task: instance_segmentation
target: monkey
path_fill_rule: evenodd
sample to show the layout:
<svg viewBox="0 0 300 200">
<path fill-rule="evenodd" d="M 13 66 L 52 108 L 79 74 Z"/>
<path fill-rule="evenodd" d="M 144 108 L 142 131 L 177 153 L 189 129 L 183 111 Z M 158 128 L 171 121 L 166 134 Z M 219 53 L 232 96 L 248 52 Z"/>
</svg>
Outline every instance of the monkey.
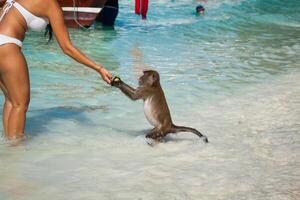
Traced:
<svg viewBox="0 0 300 200">
<path fill-rule="evenodd" d="M 144 103 L 144 113 L 149 123 L 155 127 L 146 134 L 146 138 L 150 138 L 157 142 L 162 142 L 165 136 L 171 133 L 186 132 L 191 132 L 202 138 L 205 143 L 208 143 L 208 140 L 206 136 L 201 134 L 199 131 L 193 128 L 182 126 L 178 126 L 173 123 L 170 112 L 164 93 L 160 84 L 160 77 L 158 72 L 154 70 L 143 70 L 143 75 L 138 78 L 139 86 L 135 89 L 125 83 L 118 77 L 114 77 L 110 85 L 117 87 L 128 97 L 134 101 L 141 99 L 143 99 Z"/>
</svg>

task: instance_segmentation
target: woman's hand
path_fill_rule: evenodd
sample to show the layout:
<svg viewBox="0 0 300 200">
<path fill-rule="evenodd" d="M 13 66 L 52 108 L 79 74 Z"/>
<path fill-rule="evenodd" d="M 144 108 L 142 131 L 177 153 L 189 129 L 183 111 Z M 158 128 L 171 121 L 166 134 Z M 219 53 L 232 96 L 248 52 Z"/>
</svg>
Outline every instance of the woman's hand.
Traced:
<svg viewBox="0 0 300 200">
<path fill-rule="evenodd" d="M 111 74 L 103 67 L 100 67 L 97 71 L 101 76 L 103 80 L 109 84 L 111 84 L 112 78 Z"/>
</svg>

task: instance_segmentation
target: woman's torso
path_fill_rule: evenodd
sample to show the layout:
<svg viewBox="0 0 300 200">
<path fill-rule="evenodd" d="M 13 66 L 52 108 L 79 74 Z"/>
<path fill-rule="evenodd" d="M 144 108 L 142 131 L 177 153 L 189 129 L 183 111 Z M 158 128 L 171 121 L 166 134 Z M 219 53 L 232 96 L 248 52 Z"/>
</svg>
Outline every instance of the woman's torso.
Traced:
<svg viewBox="0 0 300 200">
<path fill-rule="evenodd" d="M 22 42 L 25 36 L 25 33 L 29 27 L 28 26 L 26 21 L 24 17 L 27 15 L 29 15 L 29 19 L 31 22 L 33 18 L 33 23 L 31 23 L 31 26 L 35 27 L 37 29 L 42 28 L 46 25 L 45 24 L 41 22 L 45 21 L 46 24 L 48 22 L 45 20 L 41 20 L 41 19 L 46 17 L 45 12 L 47 8 L 45 4 L 45 0 L 17 0 L 18 5 L 20 10 L 20 7 L 24 9 L 25 14 L 21 15 L 23 14 L 17 9 L 15 5 L 11 6 L 0 23 L 0 34 L 3 34 L 21 40 Z M 2 13 L 1 11 L 0 15 L 1 17 Z M 26 13 L 26 11 L 28 12 L 30 13 Z M 28 20 L 28 16 L 27 16 L 27 20 Z"/>
</svg>

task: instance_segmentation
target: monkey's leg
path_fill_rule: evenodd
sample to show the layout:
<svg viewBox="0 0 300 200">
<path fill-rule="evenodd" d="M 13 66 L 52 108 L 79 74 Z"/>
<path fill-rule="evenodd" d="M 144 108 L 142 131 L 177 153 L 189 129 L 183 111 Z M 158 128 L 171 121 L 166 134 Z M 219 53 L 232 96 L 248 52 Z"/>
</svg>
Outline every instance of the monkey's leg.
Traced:
<svg viewBox="0 0 300 200">
<path fill-rule="evenodd" d="M 165 137 L 170 133 L 171 133 L 170 130 L 162 130 L 158 132 L 157 131 L 156 140 L 163 142 Z"/>
<path fill-rule="evenodd" d="M 145 137 L 148 138 L 152 139 L 156 141 L 158 141 L 161 135 L 160 135 L 158 130 L 156 129 L 158 128 L 154 128 L 152 129 L 147 133 Z"/>
<path fill-rule="evenodd" d="M 147 140 L 148 146 L 149 144 L 152 148 L 153 147 L 160 142 L 162 141 L 158 139 L 157 136 L 157 132 L 156 128 L 154 128 L 148 132 L 145 137 L 148 139 L 149 139 L 151 140 Z"/>
<path fill-rule="evenodd" d="M 153 138 L 156 132 L 156 128 L 151 129 L 148 133 L 147 133 L 145 137 L 148 138 Z"/>
<path fill-rule="evenodd" d="M 197 130 L 193 128 L 188 127 L 180 126 L 173 125 L 171 129 L 172 134 L 173 133 L 184 132 L 191 132 L 197 135 L 201 138 L 203 138 L 203 141 L 206 143 L 208 143 L 208 140 L 206 136 L 202 134 Z"/>
<path fill-rule="evenodd" d="M 146 138 L 150 138 L 156 141 L 157 142 L 163 142 L 164 140 L 164 138 L 169 132 L 162 131 L 157 129 L 158 128 L 155 128 L 151 130 L 146 136 Z"/>
</svg>

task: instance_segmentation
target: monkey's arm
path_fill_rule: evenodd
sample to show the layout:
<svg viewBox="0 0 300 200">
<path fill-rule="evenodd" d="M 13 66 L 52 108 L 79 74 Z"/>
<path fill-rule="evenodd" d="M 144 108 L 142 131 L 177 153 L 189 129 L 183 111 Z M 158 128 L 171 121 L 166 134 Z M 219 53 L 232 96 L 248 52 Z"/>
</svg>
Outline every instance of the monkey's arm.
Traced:
<svg viewBox="0 0 300 200">
<path fill-rule="evenodd" d="M 120 89 L 124 94 L 132 100 L 137 100 L 141 98 L 142 98 L 142 93 L 140 89 L 140 88 L 135 89 L 131 87 L 122 81 L 119 77 L 115 77 L 115 79 L 114 77 L 111 83 L 111 85 L 116 87 Z"/>
<path fill-rule="evenodd" d="M 139 88 L 135 89 L 131 87 L 122 81 L 121 82 L 117 87 L 128 97 L 132 100 L 134 101 L 142 98 L 141 92 L 140 92 Z"/>
</svg>

